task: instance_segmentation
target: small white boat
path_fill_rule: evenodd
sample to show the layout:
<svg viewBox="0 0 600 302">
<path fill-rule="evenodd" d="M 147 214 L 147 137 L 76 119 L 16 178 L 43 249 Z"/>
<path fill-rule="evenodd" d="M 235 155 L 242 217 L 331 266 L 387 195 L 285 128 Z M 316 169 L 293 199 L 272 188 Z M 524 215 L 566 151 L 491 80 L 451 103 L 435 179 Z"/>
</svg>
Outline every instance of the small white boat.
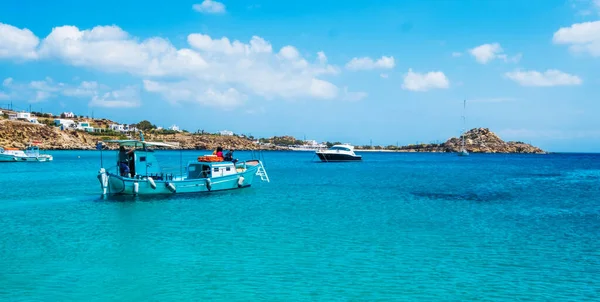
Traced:
<svg viewBox="0 0 600 302">
<path fill-rule="evenodd" d="M 0 162 L 42 162 L 53 161 L 53 156 L 46 154 L 39 154 L 39 147 L 33 145 L 26 147 L 25 151 L 14 148 L 0 148 Z"/>
<path fill-rule="evenodd" d="M 317 150 L 316 153 L 320 160 L 324 162 L 351 161 L 358 161 L 362 160 L 362 156 L 354 154 L 354 147 L 348 144 L 341 144 L 339 145 L 335 145 L 328 149 L 321 150 Z"/>
<path fill-rule="evenodd" d="M 270 181 L 261 160 L 255 159 L 239 162 L 236 160 L 226 161 L 213 155 L 198 156 L 198 161 L 192 161 L 184 165 L 180 162 L 178 172 L 172 173 L 160 166 L 151 148 L 160 147 L 174 148 L 175 146 L 160 142 L 151 142 L 142 140 L 112 140 L 104 142 L 118 144 L 119 146 L 132 148 L 127 154 L 128 160 L 120 163 L 118 155 L 116 165 L 105 169 L 102 163 L 98 175 L 103 195 L 147 195 L 208 192 L 245 188 L 251 186 L 256 175 L 263 181 Z"/>
</svg>

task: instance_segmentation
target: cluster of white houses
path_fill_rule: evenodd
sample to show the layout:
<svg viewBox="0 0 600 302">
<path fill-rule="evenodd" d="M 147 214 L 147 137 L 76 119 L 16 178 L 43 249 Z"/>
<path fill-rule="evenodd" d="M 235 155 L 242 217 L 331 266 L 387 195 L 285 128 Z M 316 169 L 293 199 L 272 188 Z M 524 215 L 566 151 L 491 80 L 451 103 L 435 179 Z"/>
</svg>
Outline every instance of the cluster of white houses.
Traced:
<svg viewBox="0 0 600 302">
<path fill-rule="evenodd" d="M 107 128 L 94 128 L 88 121 L 76 121 L 72 119 L 77 116 L 71 112 L 63 112 L 60 116 L 60 118 L 55 118 L 54 121 L 55 126 L 59 127 L 63 130 L 80 130 L 88 132 L 98 132 L 111 131 L 120 132 L 125 134 L 131 132 L 137 132 L 138 130 L 135 124 L 112 124 Z M 27 121 L 35 124 L 39 124 L 38 119 L 35 115 L 29 112 L 7 112 L 9 120 L 18 120 Z M 233 136 L 234 132 L 227 130 L 218 131 L 218 134 L 225 136 Z M 167 128 L 169 130 L 181 132 L 182 130 L 177 125 L 173 125 Z M 157 126 L 157 130 L 161 130 L 165 128 Z M 0 111 L 0 115 L 2 115 L 3 111 Z"/>
</svg>

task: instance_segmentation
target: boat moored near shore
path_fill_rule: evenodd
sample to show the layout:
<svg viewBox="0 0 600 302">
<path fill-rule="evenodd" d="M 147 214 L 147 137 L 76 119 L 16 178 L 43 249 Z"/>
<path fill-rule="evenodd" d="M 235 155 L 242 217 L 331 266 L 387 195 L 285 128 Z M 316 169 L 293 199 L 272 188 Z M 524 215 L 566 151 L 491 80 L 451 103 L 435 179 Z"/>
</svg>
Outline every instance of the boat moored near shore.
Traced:
<svg viewBox="0 0 600 302">
<path fill-rule="evenodd" d="M 39 147 L 34 145 L 29 145 L 24 151 L 16 148 L 7 148 L 5 149 L 0 147 L 0 162 L 45 162 L 53 160 L 53 156 L 46 154 L 40 154 Z"/>
<path fill-rule="evenodd" d="M 101 167 L 98 175 L 103 195 L 146 195 L 208 192 L 237 189 L 251 186 L 256 175 L 263 181 L 270 181 L 262 162 L 257 159 L 242 161 L 226 161 L 219 157 L 208 155 L 199 157 L 197 161 L 192 161 L 181 167 L 179 175 L 167 172 L 162 169 L 155 157 L 153 148 L 158 147 L 174 148 L 174 146 L 160 142 L 151 142 L 140 140 L 113 140 L 104 142 L 120 144 L 120 150 L 116 165 L 111 168 Z M 124 147 L 133 147 L 128 151 L 124 150 Z"/>
<path fill-rule="evenodd" d="M 354 154 L 354 147 L 348 144 L 340 144 L 338 145 L 333 145 L 331 148 L 323 150 L 317 150 L 315 154 L 318 156 L 321 161 L 326 162 L 353 161 L 358 161 L 362 160 L 362 156 Z"/>
</svg>

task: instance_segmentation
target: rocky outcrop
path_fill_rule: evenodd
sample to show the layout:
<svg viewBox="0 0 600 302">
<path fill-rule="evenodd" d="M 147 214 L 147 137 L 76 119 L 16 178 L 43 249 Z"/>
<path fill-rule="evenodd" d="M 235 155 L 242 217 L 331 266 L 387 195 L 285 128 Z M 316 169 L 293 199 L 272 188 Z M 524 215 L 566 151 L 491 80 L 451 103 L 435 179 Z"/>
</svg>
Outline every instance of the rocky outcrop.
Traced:
<svg viewBox="0 0 600 302">
<path fill-rule="evenodd" d="M 487 128 L 474 128 L 464 133 L 465 143 L 465 147 L 469 153 L 520 153 L 545 154 L 546 152 L 539 148 L 522 142 L 504 141 L 497 135 Z M 460 151 L 462 144 L 462 137 L 452 137 L 444 143 L 438 144 L 423 144 L 400 147 L 398 151 L 403 152 L 456 152 Z"/>
<path fill-rule="evenodd" d="M 470 130 L 463 134 L 465 141 L 465 146 L 468 152 L 473 153 L 530 153 L 541 154 L 545 153 L 542 149 L 523 142 L 517 142 L 511 141 L 507 142 L 503 141 L 500 137 L 487 128 L 476 128 Z M 462 142 L 462 138 L 452 138 L 444 143 L 444 147 L 447 152 L 459 152 Z"/>
<path fill-rule="evenodd" d="M 23 149 L 28 145 L 35 142 L 41 149 L 52 150 L 93 150 L 98 141 L 110 139 L 122 139 L 126 137 L 121 136 L 102 134 L 92 134 L 81 131 L 69 130 L 62 131 L 57 127 L 49 126 L 42 124 L 33 124 L 28 122 L 5 120 L 0 120 L 0 147 L 11 147 Z M 280 149 L 279 147 L 273 146 L 265 146 L 254 143 L 252 140 L 242 137 L 234 136 L 224 136 L 209 134 L 192 134 L 188 133 L 162 134 L 149 132 L 145 134 L 145 139 L 149 141 L 158 141 L 172 143 L 181 149 L 200 150 L 213 150 L 220 146 L 226 149 L 232 148 L 239 150 Z M 113 144 L 108 144 L 105 146 L 112 150 L 118 147 Z"/>
</svg>

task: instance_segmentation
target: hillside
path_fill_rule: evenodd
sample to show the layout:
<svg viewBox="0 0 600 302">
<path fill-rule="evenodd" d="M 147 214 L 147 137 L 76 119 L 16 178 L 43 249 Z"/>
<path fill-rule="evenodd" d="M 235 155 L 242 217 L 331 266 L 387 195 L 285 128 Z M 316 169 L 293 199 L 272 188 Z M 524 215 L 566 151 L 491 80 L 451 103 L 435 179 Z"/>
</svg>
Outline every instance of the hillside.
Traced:
<svg viewBox="0 0 600 302">
<path fill-rule="evenodd" d="M 94 150 L 97 142 L 101 140 L 116 139 L 124 139 L 128 137 L 117 133 L 95 133 L 93 134 L 81 131 L 69 130 L 62 131 L 57 127 L 50 126 L 42 124 L 34 124 L 27 122 L 0 119 L 0 147 L 7 147 L 24 148 L 29 144 L 35 141 L 39 142 L 39 148 L 49 150 Z M 193 134 L 182 132 L 174 134 L 162 134 L 150 131 L 144 134 L 146 140 L 169 142 L 176 144 L 182 149 L 211 150 L 215 149 L 219 146 L 227 149 L 232 148 L 239 150 L 276 149 L 278 148 L 273 146 L 267 147 L 255 143 L 251 140 L 246 138 L 235 136 L 223 136 L 211 134 Z M 109 148 L 116 148 L 116 145 L 108 145 Z"/>
</svg>

